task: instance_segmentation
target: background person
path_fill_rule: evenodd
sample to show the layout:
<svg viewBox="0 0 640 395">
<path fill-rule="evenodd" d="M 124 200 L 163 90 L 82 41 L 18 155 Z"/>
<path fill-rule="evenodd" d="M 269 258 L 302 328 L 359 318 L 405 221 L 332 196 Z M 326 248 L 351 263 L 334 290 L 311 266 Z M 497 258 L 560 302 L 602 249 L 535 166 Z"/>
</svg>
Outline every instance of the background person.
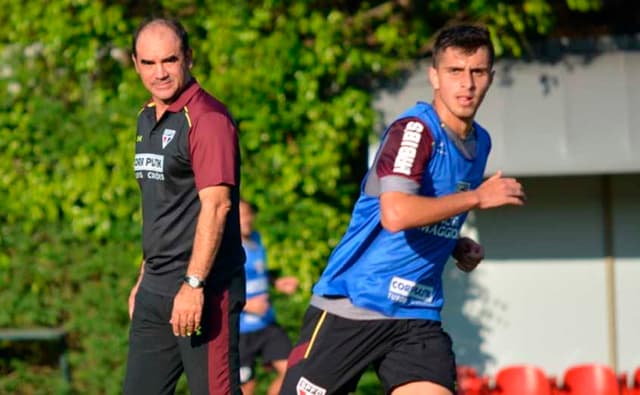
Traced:
<svg viewBox="0 0 640 395">
<path fill-rule="evenodd" d="M 240 219 L 242 242 L 247 258 L 245 265 L 246 277 L 246 290 L 247 300 L 240 319 L 240 373 L 243 395 L 253 395 L 256 384 L 255 375 L 255 367 L 257 358 L 261 358 L 263 363 L 273 368 L 276 372 L 276 376 L 271 383 L 268 391 L 269 395 L 278 394 L 286 369 L 288 355 L 291 349 L 291 342 L 286 332 L 276 322 L 275 313 L 269 299 L 269 285 L 271 281 L 266 264 L 266 252 L 259 233 L 253 228 L 255 210 L 250 203 L 240 200 Z M 275 290 L 291 295 L 298 288 L 298 280 L 294 277 L 288 276 L 275 279 Z"/>
</svg>

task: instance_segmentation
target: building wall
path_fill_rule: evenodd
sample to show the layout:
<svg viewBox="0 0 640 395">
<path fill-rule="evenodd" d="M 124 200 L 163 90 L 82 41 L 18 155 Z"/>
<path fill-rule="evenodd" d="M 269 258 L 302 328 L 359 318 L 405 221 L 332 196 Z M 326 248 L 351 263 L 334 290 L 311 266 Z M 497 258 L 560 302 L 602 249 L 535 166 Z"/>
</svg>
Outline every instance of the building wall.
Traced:
<svg viewBox="0 0 640 395">
<path fill-rule="evenodd" d="M 612 350 L 609 346 L 609 314 L 612 307 L 607 298 L 608 287 L 613 287 L 615 296 L 617 356 L 616 363 L 619 371 L 630 371 L 640 366 L 640 336 L 636 335 L 640 324 L 640 313 L 636 303 L 640 298 L 640 174 L 611 176 L 611 190 L 607 191 L 602 176 L 558 177 L 527 177 L 522 179 L 529 198 L 525 207 L 511 207 L 474 212 L 470 219 L 469 227 L 485 247 L 487 260 L 470 274 L 464 274 L 451 265 L 445 273 L 445 290 L 447 298 L 444 314 L 445 327 L 453 337 L 459 363 L 474 365 L 487 374 L 493 374 L 502 366 L 519 363 L 532 363 L 559 377 L 571 365 L 589 362 L 611 364 Z M 608 281 L 605 256 L 612 251 L 616 281 Z M 606 232 L 612 236 L 613 243 L 607 248 Z M 612 224 L 607 226 L 606 211 L 611 214 Z M 611 199 L 610 209 L 602 203 Z"/>
<path fill-rule="evenodd" d="M 502 60 L 496 63 L 494 82 L 476 116 L 477 121 L 491 132 L 493 148 L 486 170 L 491 173 L 501 169 L 513 175 L 539 176 L 634 173 L 640 170 L 640 112 L 640 51 L 619 51 L 601 52 L 595 51 L 579 55 L 566 55 L 552 61 L 527 62 L 512 60 Z M 407 108 L 419 100 L 431 102 L 432 90 L 426 74 L 430 61 L 419 62 L 402 86 L 380 91 L 375 105 L 380 111 L 382 124 L 386 125 Z M 530 147 L 541 147 L 537 151 Z"/>
</svg>

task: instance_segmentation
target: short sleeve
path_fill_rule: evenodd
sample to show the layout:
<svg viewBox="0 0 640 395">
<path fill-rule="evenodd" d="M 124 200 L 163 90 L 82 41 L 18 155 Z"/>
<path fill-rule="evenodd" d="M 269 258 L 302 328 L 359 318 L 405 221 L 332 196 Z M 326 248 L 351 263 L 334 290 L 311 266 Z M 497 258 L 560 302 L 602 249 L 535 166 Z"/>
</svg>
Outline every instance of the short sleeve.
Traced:
<svg viewBox="0 0 640 395">
<path fill-rule="evenodd" d="M 239 182 L 239 152 L 237 130 L 231 119 L 225 114 L 217 112 L 207 112 L 200 115 L 195 121 L 189 133 L 189 144 L 191 160 L 197 189 L 200 190 L 206 187 L 220 185 L 237 186 Z"/>
<path fill-rule="evenodd" d="M 417 117 L 407 117 L 393 123 L 386 134 L 375 164 L 376 175 L 380 180 L 380 191 L 398 191 L 410 193 L 414 193 L 418 190 L 431 153 L 433 138 L 426 124 Z"/>
</svg>

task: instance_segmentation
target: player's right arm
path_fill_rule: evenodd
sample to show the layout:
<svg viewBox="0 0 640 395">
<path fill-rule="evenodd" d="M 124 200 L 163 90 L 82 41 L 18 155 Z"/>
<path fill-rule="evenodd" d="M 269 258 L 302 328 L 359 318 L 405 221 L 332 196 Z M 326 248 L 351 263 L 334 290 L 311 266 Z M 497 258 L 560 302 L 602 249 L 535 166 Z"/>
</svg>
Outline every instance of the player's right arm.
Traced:
<svg viewBox="0 0 640 395">
<path fill-rule="evenodd" d="M 417 118 L 411 117 L 398 120 L 391 125 L 374 164 L 376 175 L 379 179 L 379 193 L 382 226 L 391 233 L 413 228 L 427 226 L 475 208 L 484 209 L 508 204 L 519 205 L 524 204 L 524 194 L 521 185 L 513 178 L 503 177 L 500 171 L 488 179 L 476 189 L 439 197 L 426 197 L 418 194 L 426 166 L 431 154 L 433 138 L 426 124 Z"/>
<path fill-rule="evenodd" d="M 381 209 L 381 221 L 384 228 L 392 232 L 430 225 L 459 214 L 474 209 L 486 209 L 506 205 L 516 205 L 520 206 L 524 204 L 525 197 L 522 186 L 515 178 L 503 177 L 501 171 L 497 173 L 482 183 L 477 189 L 438 197 L 429 197 L 409 194 L 402 192 L 383 192 L 380 197 Z"/>
</svg>

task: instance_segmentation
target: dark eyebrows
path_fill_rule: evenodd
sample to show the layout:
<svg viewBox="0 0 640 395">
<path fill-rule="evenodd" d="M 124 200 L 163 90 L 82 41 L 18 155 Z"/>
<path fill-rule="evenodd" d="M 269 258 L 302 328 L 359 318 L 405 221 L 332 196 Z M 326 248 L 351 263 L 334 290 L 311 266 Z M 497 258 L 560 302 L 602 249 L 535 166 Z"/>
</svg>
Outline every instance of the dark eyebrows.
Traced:
<svg viewBox="0 0 640 395">
<path fill-rule="evenodd" d="M 163 59 L 162 60 L 163 63 L 171 62 L 175 62 L 179 60 L 180 59 L 179 56 L 175 55 L 172 55 L 168 57 Z"/>
<path fill-rule="evenodd" d="M 168 57 L 161 59 L 160 63 L 174 63 L 178 61 L 179 61 L 180 57 L 179 56 L 174 54 Z M 140 59 L 140 63 L 146 65 L 152 65 L 156 63 L 155 61 L 147 59 Z"/>
<path fill-rule="evenodd" d="M 478 67 L 472 67 L 471 70 L 473 72 L 489 72 L 491 68 L 489 67 L 485 67 L 482 66 Z"/>
<path fill-rule="evenodd" d="M 486 72 L 491 71 L 489 67 L 478 66 L 480 67 L 471 67 L 468 69 L 472 72 Z M 448 71 L 461 71 L 465 69 L 465 67 L 454 65 L 452 66 L 444 66 L 443 68 Z"/>
</svg>

